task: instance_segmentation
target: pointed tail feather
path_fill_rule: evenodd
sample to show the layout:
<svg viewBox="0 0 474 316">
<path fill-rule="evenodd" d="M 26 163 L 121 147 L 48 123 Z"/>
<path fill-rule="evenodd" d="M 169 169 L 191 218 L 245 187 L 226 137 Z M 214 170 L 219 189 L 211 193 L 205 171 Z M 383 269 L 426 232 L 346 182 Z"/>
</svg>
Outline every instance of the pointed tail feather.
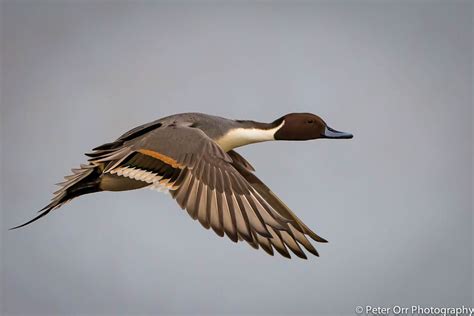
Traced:
<svg viewBox="0 0 474 316">
<path fill-rule="evenodd" d="M 32 223 L 46 215 L 51 211 L 61 206 L 65 203 L 67 202 L 67 200 L 63 201 L 64 202 L 53 201 L 49 204 L 43 208 L 39 211 L 40 214 L 27 222 L 17 226 L 11 228 L 8 230 L 12 230 L 20 228 Z"/>
<path fill-rule="evenodd" d="M 61 188 L 55 192 L 55 195 L 50 203 L 39 211 L 40 214 L 23 224 L 10 228 L 10 230 L 18 229 L 36 221 L 46 215 L 53 210 L 60 207 L 67 202 L 74 198 L 84 194 L 101 191 L 99 187 L 101 171 L 94 165 L 81 165 L 81 169 L 72 169 L 73 175 L 64 177 L 67 181 L 60 184 Z"/>
</svg>

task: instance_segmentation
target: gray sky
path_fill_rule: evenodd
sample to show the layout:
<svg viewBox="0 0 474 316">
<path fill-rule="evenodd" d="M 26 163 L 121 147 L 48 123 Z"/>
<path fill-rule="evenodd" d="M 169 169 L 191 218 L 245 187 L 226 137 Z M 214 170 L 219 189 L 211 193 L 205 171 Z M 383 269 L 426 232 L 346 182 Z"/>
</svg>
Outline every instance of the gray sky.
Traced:
<svg viewBox="0 0 474 316">
<path fill-rule="evenodd" d="M 4 315 L 137 314 L 267 314 L 354 315 L 355 306 L 446 306 L 473 305 L 472 266 L 472 2 L 389 2 L 239 3 L 227 4 L 184 2 L 175 5 L 155 2 L 116 3 L 3 1 L 1 7 L 1 174 L 2 255 L 1 306 Z M 196 111 L 232 118 L 271 121 L 288 112 L 312 112 L 324 118 L 333 128 L 354 133 L 355 138 L 347 141 L 276 142 L 253 145 L 237 150 L 253 164 L 258 174 L 305 222 L 330 243 L 316 245 L 321 257 L 306 261 L 269 256 L 244 244 L 222 239 L 190 219 L 169 196 L 146 190 L 121 193 L 100 193 L 79 198 L 31 226 L 12 232 L 6 229 L 28 219 L 49 201 L 55 186 L 70 169 L 85 161 L 84 153 L 135 126 L 169 114 Z"/>
</svg>

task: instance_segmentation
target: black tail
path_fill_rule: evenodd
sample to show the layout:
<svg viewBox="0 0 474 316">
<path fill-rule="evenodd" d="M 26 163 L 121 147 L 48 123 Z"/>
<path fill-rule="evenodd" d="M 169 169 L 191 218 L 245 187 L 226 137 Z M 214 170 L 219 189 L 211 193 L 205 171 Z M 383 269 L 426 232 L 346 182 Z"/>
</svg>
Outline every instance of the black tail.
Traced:
<svg viewBox="0 0 474 316">
<path fill-rule="evenodd" d="M 39 211 L 39 215 L 25 223 L 9 229 L 11 230 L 23 227 L 37 220 L 46 215 L 50 212 L 76 197 L 86 194 L 101 191 L 99 187 L 101 173 L 97 166 L 93 165 L 81 165 L 81 169 L 72 169 L 74 175 L 67 176 L 65 177 L 66 181 L 58 184 L 62 187 L 54 193 L 55 195 L 50 203 Z"/>
</svg>

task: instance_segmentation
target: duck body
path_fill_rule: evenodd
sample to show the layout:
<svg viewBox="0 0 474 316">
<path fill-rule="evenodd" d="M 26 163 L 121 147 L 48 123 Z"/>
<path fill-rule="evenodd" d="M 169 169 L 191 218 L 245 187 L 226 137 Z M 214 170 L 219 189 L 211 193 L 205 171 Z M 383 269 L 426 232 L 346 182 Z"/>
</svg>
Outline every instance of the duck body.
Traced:
<svg viewBox="0 0 474 316">
<path fill-rule="evenodd" d="M 245 240 L 254 248 L 261 248 L 273 256 L 274 249 L 284 256 L 290 258 L 289 249 L 299 257 L 307 258 L 301 247 L 318 256 L 317 252 L 306 236 L 318 242 L 327 242 L 306 226 L 254 173 L 254 167 L 233 149 L 252 143 L 275 140 L 306 140 L 320 138 L 351 138 L 352 135 L 333 130 L 318 116 L 308 113 L 295 113 L 286 115 L 270 123 L 263 123 L 247 120 L 233 120 L 201 113 L 183 113 L 165 117 L 137 127 L 122 135 L 113 142 L 101 145 L 86 155 L 90 157 L 89 163 L 72 170 L 73 174 L 66 177 L 50 203 L 41 210 L 38 216 L 14 229 L 28 225 L 69 201 L 85 194 L 103 191 L 125 191 L 148 187 L 161 191 L 167 191 L 192 218 L 199 221 L 206 229 L 212 228 L 220 237 L 226 235 L 233 241 Z"/>
<path fill-rule="evenodd" d="M 228 119 L 217 116 L 200 113 L 183 113 L 171 115 L 140 126 L 122 135 L 119 139 L 124 138 L 128 139 L 133 135 L 137 135 L 146 132 L 141 137 L 153 129 L 159 128 L 163 129 L 190 128 L 199 129 L 217 144 L 226 152 L 238 147 L 253 143 L 274 140 L 274 135 L 276 131 L 284 122 L 264 123 L 247 120 L 236 120 Z M 123 191 L 145 187 L 149 184 L 139 181 L 109 173 L 105 173 L 101 176 L 100 189 L 104 191 Z M 170 139 L 174 142 L 174 146 L 186 146 L 188 140 L 179 138 L 176 132 L 171 134 Z M 134 142 L 141 136 L 133 137 Z M 158 188 L 158 190 L 163 189 L 167 188 Z"/>
</svg>

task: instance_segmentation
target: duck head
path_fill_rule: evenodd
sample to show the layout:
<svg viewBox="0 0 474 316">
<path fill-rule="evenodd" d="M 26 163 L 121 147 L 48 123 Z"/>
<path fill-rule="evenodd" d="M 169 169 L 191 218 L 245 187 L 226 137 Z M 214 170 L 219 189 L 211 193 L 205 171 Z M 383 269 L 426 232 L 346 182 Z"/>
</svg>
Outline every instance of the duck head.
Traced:
<svg viewBox="0 0 474 316">
<path fill-rule="evenodd" d="M 275 140 L 299 140 L 301 141 L 321 138 L 338 139 L 349 139 L 353 138 L 353 134 L 338 131 L 328 126 L 319 116 L 309 113 L 290 113 L 280 118 L 271 124 L 279 126 L 283 123 L 283 125 L 275 132 L 274 137 Z"/>
</svg>

